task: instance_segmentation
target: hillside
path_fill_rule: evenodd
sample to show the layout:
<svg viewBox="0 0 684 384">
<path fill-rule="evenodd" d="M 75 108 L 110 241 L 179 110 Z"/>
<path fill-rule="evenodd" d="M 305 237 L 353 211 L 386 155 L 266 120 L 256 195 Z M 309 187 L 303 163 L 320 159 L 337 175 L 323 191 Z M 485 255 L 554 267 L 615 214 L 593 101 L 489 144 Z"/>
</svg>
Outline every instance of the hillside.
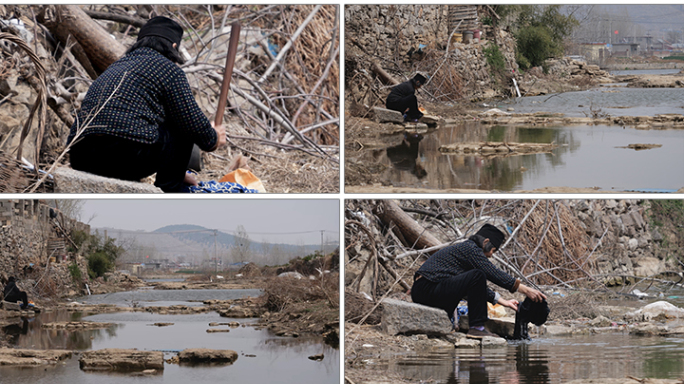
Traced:
<svg viewBox="0 0 684 384">
<path fill-rule="evenodd" d="M 199 262 L 214 257 L 214 251 L 223 260 L 229 263 L 242 261 L 235 251 L 236 237 L 231 234 L 216 230 L 216 239 L 214 239 L 214 230 L 200 226 L 183 224 L 166 226 L 151 232 L 141 231 L 132 231 L 110 228 L 96 228 L 101 235 L 107 230 L 107 236 L 117 238 L 117 243 L 125 247 L 128 251 L 123 258 L 130 261 L 137 261 L 149 255 L 152 259 L 184 260 L 190 262 Z M 285 263 L 295 257 L 303 257 L 321 250 L 321 244 L 297 245 L 278 243 L 268 243 L 249 240 L 248 255 L 245 260 L 264 265 L 276 265 Z M 324 252 L 328 253 L 338 247 L 338 243 L 329 243 L 324 245 Z"/>
</svg>

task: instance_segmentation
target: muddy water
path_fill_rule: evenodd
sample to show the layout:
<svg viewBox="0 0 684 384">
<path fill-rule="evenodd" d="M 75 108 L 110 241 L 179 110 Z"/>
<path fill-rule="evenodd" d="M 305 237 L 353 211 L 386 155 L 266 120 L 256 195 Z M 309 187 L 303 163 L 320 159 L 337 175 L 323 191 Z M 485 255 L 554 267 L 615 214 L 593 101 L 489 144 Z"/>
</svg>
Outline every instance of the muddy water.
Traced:
<svg viewBox="0 0 684 384">
<path fill-rule="evenodd" d="M 78 368 L 78 355 L 57 367 L 30 369 L 0 367 L 0 382 L 11 382 L 17 384 L 56 383 L 94 383 L 102 384 L 126 382 L 165 383 L 215 383 L 228 381 L 238 383 L 339 383 L 339 350 L 327 346 L 318 338 L 283 338 L 250 326 L 231 328 L 229 333 L 206 333 L 209 322 L 227 322 L 252 323 L 257 319 L 234 319 L 221 317 L 216 313 L 207 313 L 195 315 L 162 315 L 146 313 L 116 313 L 92 315 L 61 312 L 43 313 L 31 321 L 27 320 L 4 331 L 14 335 L 10 340 L 17 348 L 44 348 L 84 350 L 108 348 L 136 348 L 142 350 L 165 350 L 165 358 L 173 357 L 175 351 L 191 348 L 231 349 L 239 352 L 238 360 L 231 366 L 193 367 L 166 364 L 162 374 L 149 377 L 135 377 L 125 374 L 85 373 Z M 42 322 L 80 320 L 111 322 L 116 324 L 109 329 L 67 333 L 61 330 L 46 330 L 41 328 Z M 309 360 L 308 356 L 322 353 L 326 356 L 319 362 Z M 167 322 L 175 324 L 167 327 L 151 326 L 157 322 Z M 160 291 L 172 296 L 180 291 Z M 198 290 L 194 297 L 203 296 Z M 163 301 L 175 302 L 174 298 Z"/>
<path fill-rule="evenodd" d="M 510 342 L 507 347 L 486 349 L 466 349 L 418 355 L 392 360 L 368 360 L 365 369 L 399 375 L 413 382 L 426 381 L 437 383 L 507 383 L 530 384 L 557 384 L 576 379 L 599 378 L 622 378 L 626 376 L 678 379 L 684 375 L 684 338 L 638 337 L 623 334 L 601 334 L 602 335 L 533 338 L 532 342 Z"/>
<path fill-rule="evenodd" d="M 530 113 L 537 112 L 562 113 L 570 117 L 581 117 L 592 116 L 592 110 L 602 113 L 606 113 L 612 116 L 651 116 L 671 113 L 684 114 L 684 88 L 637 88 L 617 87 L 613 84 L 584 91 L 518 98 L 497 104 L 503 110 L 514 108 L 516 113 Z"/>
<path fill-rule="evenodd" d="M 401 144 L 373 153 L 374 160 L 388 166 L 382 178 L 392 185 L 400 187 L 418 187 L 434 189 L 462 188 L 506 191 L 529 190 L 551 186 L 584 187 L 597 187 L 602 190 L 614 191 L 654 189 L 661 191 L 675 190 L 684 186 L 684 172 L 665 172 L 674 164 L 684 163 L 684 130 L 637 130 L 629 127 L 607 126 L 534 127 L 488 126 L 473 122 L 455 126 L 446 126 L 427 134 L 420 140 L 413 140 L 408 144 Z M 453 154 L 441 154 L 438 149 L 442 143 L 496 141 L 546 143 L 554 142 L 560 146 L 550 154 L 535 154 L 507 157 L 487 158 L 480 156 Z M 639 151 L 619 147 L 636 143 L 663 144 L 661 148 Z"/>
</svg>

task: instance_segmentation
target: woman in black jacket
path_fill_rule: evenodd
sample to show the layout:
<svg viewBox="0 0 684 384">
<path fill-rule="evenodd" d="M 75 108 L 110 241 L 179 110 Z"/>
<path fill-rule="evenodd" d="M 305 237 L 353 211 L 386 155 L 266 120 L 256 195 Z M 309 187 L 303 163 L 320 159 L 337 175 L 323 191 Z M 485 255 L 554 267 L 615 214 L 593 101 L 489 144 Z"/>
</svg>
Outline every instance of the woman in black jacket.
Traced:
<svg viewBox="0 0 684 384">
<path fill-rule="evenodd" d="M 9 277 L 7 283 L 4 288 L 3 293 L 3 300 L 8 302 L 17 303 L 20 299 L 22 302 L 21 309 L 25 309 L 28 305 L 27 293 L 22 291 L 16 286 L 16 282 L 14 277 Z"/>
<path fill-rule="evenodd" d="M 224 126 L 214 127 L 198 106 L 183 70 L 177 65 L 183 62 L 178 50 L 183 33 L 181 26 L 173 20 L 160 16 L 150 20 L 141 28 L 136 42 L 123 57 L 111 65 L 92 84 L 75 119 L 67 143 L 72 143 L 70 154 L 71 166 L 75 169 L 103 176 L 126 180 L 138 180 L 156 173 L 156 185 L 165 192 L 178 192 L 186 185 L 197 185 L 196 181 L 187 171 L 194 143 L 203 151 L 213 151 L 227 142 Z"/>
<path fill-rule="evenodd" d="M 487 301 L 505 306 L 517 311 L 518 301 L 514 299 L 506 300 L 486 286 L 488 280 L 512 293 L 519 292 L 524 294 L 536 303 L 547 297 L 537 290 L 524 285 L 518 280 L 496 267 L 489 259 L 502 244 L 505 235 L 493 225 L 485 224 L 478 232 L 466 241 L 444 248 L 430 256 L 414 275 L 414 283 L 411 290 L 412 300 L 417 303 L 446 310 L 449 317 L 455 318 L 454 312 L 460 300 L 467 296 L 469 329 L 467 336 L 473 338 L 481 338 L 487 336 L 497 336 L 483 329 L 487 318 Z"/>
</svg>

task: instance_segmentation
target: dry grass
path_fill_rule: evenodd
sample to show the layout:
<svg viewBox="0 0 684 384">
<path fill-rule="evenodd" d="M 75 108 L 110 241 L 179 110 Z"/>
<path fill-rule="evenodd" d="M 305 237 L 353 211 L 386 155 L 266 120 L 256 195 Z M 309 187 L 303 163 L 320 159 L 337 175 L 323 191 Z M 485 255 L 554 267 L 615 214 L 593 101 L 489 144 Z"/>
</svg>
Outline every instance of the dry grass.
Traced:
<svg viewBox="0 0 684 384">
<path fill-rule="evenodd" d="M 338 274 L 335 273 L 324 277 L 323 279 L 310 280 L 307 278 L 298 279 L 294 278 L 281 278 L 275 277 L 266 281 L 264 290 L 265 306 L 269 311 L 280 312 L 284 310 L 288 307 L 295 304 L 323 300 L 327 301 L 331 307 L 339 307 Z"/>
<path fill-rule="evenodd" d="M 586 245 L 591 243 L 589 237 L 583 229 L 579 220 L 568 207 L 559 202 L 551 204 L 542 203 L 534 210 L 519 233 L 517 242 L 524 251 L 525 258 L 519 259 L 516 263 L 525 276 L 549 269 L 549 273 L 543 273 L 535 275 L 533 280 L 539 284 L 558 284 L 558 280 L 567 281 L 587 277 L 587 273 L 594 265 L 588 258 L 590 251 Z M 523 200 L 521 206 L 523 212 L 527 212 L 533 205 L 535 201 Z M 549 274 L 553 274 L 557 279 L 552 278 Z"/>
</svg>

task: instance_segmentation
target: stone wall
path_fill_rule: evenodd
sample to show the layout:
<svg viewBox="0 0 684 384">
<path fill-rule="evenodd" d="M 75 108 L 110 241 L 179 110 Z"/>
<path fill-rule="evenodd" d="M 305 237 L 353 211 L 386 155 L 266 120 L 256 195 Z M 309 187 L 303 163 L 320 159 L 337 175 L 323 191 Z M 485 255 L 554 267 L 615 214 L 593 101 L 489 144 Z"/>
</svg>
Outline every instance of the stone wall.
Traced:
<svg viewBox="0 0 684 384">
<path fill-rule="evenodd" d="M 22 200 L 0 200 L 0 281 L 5 282 L 8 276 L 30 277 L 38 270 L 45 267 L 50 256 L 54 257 L 51 261 L 56 262 L 65 261 L 67 244 L 61 231 L 53 224 L 53 220 L 50 216 L 51 207 L 39 200 Z M 90 233 L 90 226 L 66 217 L 60 212 L 52 209 L 56 216 L 56 221 L 66 228 L 71 228 Z"/>
<path fill-rule="evenodd" d="M 407 77 L 417 70 L 433 75 L 444 56 L 453 27 L 449 22 L 449 5 L 347 5 L 345 9 L 345 57 L 350 58 L 362 57 L 366 60 L 378 61 L 382 67 L 393 71 L 400 70 Z M 484 49 L 493 43 L 497 45 L 504 57 L 505 63 L 504 73 L 509 74 L 516 72 L 518 68 L 515 59 L 515 41 L 509 33 L 503 30 L 477 24 L 475 26 L 483 32 L 480 42 L 469 44 L 458 43 L 453 37 L 449 49 L 451 59 L 448 64 L 459 74 L 462 80 L 463 97 L 474 99 L 497 96 L 504 92 L 510 92 L 508 84 L 500 84 L 500 80 L 494 77 L 484 54 Z M 424 56 L 409 55 L 409 51 L 417 51 L 423 45 Z M 441 79 L 434 78 L 432 82 L 439 84 Z M 348 78 L 355 73 L 345 73 Z M 366 72 L 370 72 L 370 68 L 363 68 Z M 405 81 L 404 77 L 396 80 Z"/>
<path fill-rule="evenodd" d="M 674 259 L 669 257 L 668 253 L 659 246 L 664 239 L 663 235 L 655 228 L 650 227 L 646 213 L 650 205 L 650 201 L 625 199 L 621 200 L 606 199 L 608 200 L 569 200 L 568 204 L 576 213 L 587 233 L 592 238 L 592 248 L 601 238 L 601 245 L 594 254 L 593 258 L 596 262 L 597 272 L 601 274 L 614 275 L 605 278 L 606 283 L 610 285 L 620 284 L 625 280 L 615 275 L 648 277 L 668 270 L 675 271 L 681 270 Z"/>
</svg>

